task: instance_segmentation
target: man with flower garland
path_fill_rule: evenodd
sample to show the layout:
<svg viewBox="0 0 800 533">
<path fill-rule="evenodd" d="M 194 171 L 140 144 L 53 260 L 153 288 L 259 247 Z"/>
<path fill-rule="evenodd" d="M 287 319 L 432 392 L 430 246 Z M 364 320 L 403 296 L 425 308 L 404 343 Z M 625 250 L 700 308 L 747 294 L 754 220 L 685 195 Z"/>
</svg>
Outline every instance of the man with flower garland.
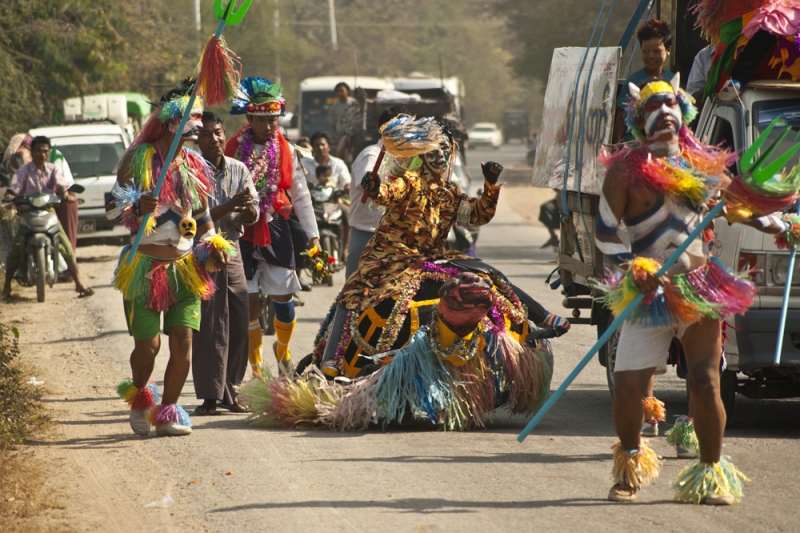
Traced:
<svg viewBox="0 0 800 533">
<path fill-rule="evenodd" d="M 277 340 L 272 346 L 281 372 L 289 376 L 293 371 L 289 345 L 296 323 L 292 294 L 302 290 L 295 271 L 295 258 L 288 219 L 293 208 L 309 240 L 309 247 L 319 249 L 318 231 L 306 179 L 298 169 L 295 151 L 282 135 L 278 126 L 278 119 L 285 114 L 285 101 L 282 95 L 282 87 L 262 78 L 251 77 L 241 80 L 231 111 L 232 115 L 245 114 L 248 122 L 227 143 L 225 155 L 243 162 L 250 171 L 259 196 L 259 209 L 261 216 L 256 224 L 246 228 L 240 243 L 248 285 L 250 316 L 249 343 L 249 359 L 254 376 L 261 372 L 262 334 L 259 322 L 260 306 L 259 292 L 271 296 L 275 311 L 274 322 Z"/>
<path fill-rule="evenodd" d="M 708 259 L 708 249 L 704 238 L 694 240 L 662 279 L 654 274 L 700 222 L 709 203 L 731 182 L 726 171 L 732 161 L 731 153 L 700 144 L 686 127 L 696 114 L 691 98 L 678 88 L 678 75 L 671 82 L 653 81 L 640 89 L 631 83 L 626 123 L 637 140 L 599 159 L 607 168 L 597 223 L 597 247 L 626 272 L 598 285 L 608 293 L 603 300 L 618 315 L 639 291 L 646 296 L 622 326 L 616 354 L 612 415 L 619 441 L 613 448 L 613 485 L 607 497 L 612 501 L 633 501 L 640 489 L 659 474 L 658 457 L 640 437 L 643 420 L 643 396 L 656 368 L 663 366 L 666 352 L 674 336 L 681 338 L 688 364 L 688 381 L 694 405 L 694 426 L 700 446 L 700 458 L 681 472 L 674 486 L 677 500 L 715 505 L 729 505 L 741 499 L 743 474 L 721 454 L 725 414 L 720 397 L 719 370 L 721 347 L 721 321 L 726 315 L 746 312 L 756 292 L 752 284 L 727 271 L 716 258 Z M 767 217 L 746 223 L 772 234 L 782 230 Z M 621 220 L 625 222 L 632 244 L 627 247 L 616 233 Z"/>
<path fill-rule="evenodd" d="M 183 142 L 196 139 L 203 111 L 198 99 L 182 132 L 177 130 L 190 99 L 193 83 L 188 83 L 163 95 L 153 113 L 123 158 L 112 193 L 114 199 L 107 207 L 107 218 L 121 220 L 131 231 L 133 239 L 146 214 L 151 214 L 138 249 L 129 265 L 130 245 L 123 249 L 115 273 L 114 286 L 123 293 L 126 321 L 136 344 L 130 358 L 132 378 L 119 384 L 116 391 L 131 405 L 130 426 L 137 435 L 148 435 L 152 424 L 158 436 L 180 436 L 192 433 L 189 416 L 177 403 L 189 372 L 193 331 L 200 328 L 200 301 L 211 297 L 215 288 L 206 270 L 225 268 L 234 249 L 232 244 L 217 234 L 208 206 L 213 175 L 200 153 L 184 148 Z M 169 335 L 170 356 L 164 377 L 164 386 L 160 406 L 158 387 L 150 379 L 160 346 L 161 317 L 162 313 L 165 333 Z M 180 148 L 169 165 L 165 182 L 157 198 L 152 194 L 175 135 L 180 135 Z M 196 234 L 200 235 L 196 247 L 193 240 Z"/>
</svg>

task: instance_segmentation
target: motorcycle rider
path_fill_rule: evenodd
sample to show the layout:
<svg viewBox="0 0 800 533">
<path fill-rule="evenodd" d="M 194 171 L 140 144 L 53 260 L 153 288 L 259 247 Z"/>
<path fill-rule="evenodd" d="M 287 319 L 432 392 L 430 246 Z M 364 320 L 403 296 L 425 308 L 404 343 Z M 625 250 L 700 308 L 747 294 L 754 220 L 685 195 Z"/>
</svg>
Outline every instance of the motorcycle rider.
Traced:
<svg viewBox="0 0 800 533">
<path fill-rule="evenodd" d="M 311 190 L 312 202 L 316 202 L 319 195 L 314 193 L 323 193 L 324 201 L 335 201 L 332 197 L 337 187 L 335 183 L 331 181 L 332 173 L 332 169 L 327 165 L 318 165 L 315 171 L 318 184 Z M 335 232 L 339 243 L 342 243 L 343 233 L 342 224 L 330 224 L 330 229 Z M 341 205 L 341 198 L 336 198 L 335 202 Z M 318 225 L 325 222 L 318 220 Z M 330 254 L 333 250 L 325 250 Z"/>
<path fill-rule="evenodd" d="M 49 162 L 50 153 L 52 144 L 49 138 L 42 136 L 32 138 L 31 145 L 31 161 L 20 168 L 15 174 L 5 194 L 4 201 L 8 202 L 13 201 L 15 196 L 45 193 L 57 195 L 64 201 L 69 201 L 71 194 L 68 190 L 68 185 L 58 169 L 54 164 Z M 59 221 L 59 252 L 67 264 L 67 268 L 75 283 L 75 290 L 79 293 L 79 297 L 87 297 L 94 294 L 93 289 L 84 285 L 79 273 L 74 252 L 67 236 Z M 21 243 L 22 236 L 19 231 L 14 239 L 6 261 L 6 273 L 2 296 L 6 300 L 11 296 L 11 283 L 14 275 L 22 260 Z M 21 206 L 17 209 L 27 210 L 27 206 Z"/>
</svg>

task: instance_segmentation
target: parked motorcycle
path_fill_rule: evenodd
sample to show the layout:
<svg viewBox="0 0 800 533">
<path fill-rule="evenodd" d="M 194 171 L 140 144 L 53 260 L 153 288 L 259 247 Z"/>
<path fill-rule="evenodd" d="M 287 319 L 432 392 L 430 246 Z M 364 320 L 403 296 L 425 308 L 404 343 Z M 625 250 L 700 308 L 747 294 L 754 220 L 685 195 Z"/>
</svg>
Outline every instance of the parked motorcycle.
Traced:
<svg viewBox="0 0 800 533">
<path fill-rule="evenodd" d="M 328 253 L 329 257 L 333 257 L 335 261 L 332 266 L 332 271 L 339 271 L 343 266 L 340 260 L 341 254 L 341 248 L 343 213 L 339 200 L 344 195 L 344 191 L 331 187 L 324 187 L 318 186 L 311 189 L 310 194 L 318 228 L 321 248 Z M 333 278 L 330 276 L 325 279 L 325 285 L 333 286 Z"/>
<path fill-rule="evenodd" d="M 60 197 L 47 193 L 16 196 L 11 203 L 17 206 L 29 206 L 30 208 L 20 214 L 18 232 L 23 236 L 20 243 L 22 262 L 17 272 L 17 278 L 20 283 L 26 286 L 36 285 L 38 302 L 45 302 L 45 284 L 52 286 L 56 280 L 59 257 L 59 228 L 57 215 L 52 209 L 48 209 L 60 203 Z"/>
</svg>

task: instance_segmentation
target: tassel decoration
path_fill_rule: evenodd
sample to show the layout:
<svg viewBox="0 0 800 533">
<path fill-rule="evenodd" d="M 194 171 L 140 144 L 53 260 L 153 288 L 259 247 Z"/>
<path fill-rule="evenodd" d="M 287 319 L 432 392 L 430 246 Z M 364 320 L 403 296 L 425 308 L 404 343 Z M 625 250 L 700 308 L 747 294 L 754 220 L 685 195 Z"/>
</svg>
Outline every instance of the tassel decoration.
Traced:
<svg viewBox="0 0 800 533">
<path fill-rule="evenodd" d="M 687 416 L 678 416 L 673 427 L 666 432 L 667 442 L 673 446 L 681 445 L 686 448 L 693 449 L 699 451 L 699 442 L 695 433 L 693 419 Z"/>
<path fill-rule="evenodd" d="M 622 484 L 632 488 L 637 491 L 658 477 L 660 470 L 660 465 L 658 456 L 648 445 L 646 441 L 642 441 L 638 449 L 630 451 L 622 449 L 621 441 L 612 446 L 613 454 L 612 478 L 615 484 Z"/>
<path fill-rule="evenodd" d="M 654 397 L 647 397 L 642 400 L 645 421 L 646 420 L 651 420 L 666 421 L 666 411 L 664 402 L 661 401 Z"/>
<path fill-rule="evenodd" d="M 170 423 L 177 423 L 183 426 L 191 427 L 191 422 L 188 414 L 180 405 L 174 404 L 162 404 L 151 410 L 148 415 L 148 420 L 152 426 L 158 426 Z"/>
<path fill-rule="evenodd" d="M 198 90 L 209 106 L 218 106 L 231 99 L 235 96 L 238 85 L 241 79 L 241 66 L 240 59 L 228 48 L 224 37 L 212 37 L 206 44 L 203 50 L 200 62 L 200 69 L 198 79 Z"/>
<path fill-rule="evenodd" d="M 712 495 L 725 496 L 731 495 L 737 503 L 743 498 L 742 481 L 749 482 L 750 480 L 724 456 L 716 463 L 706 463 L 695 461 L 680 472 L 673 486 L 676 492 L 675 499 L 687 503 L 702 503 L 705 498 Z"/>
<path fill-rule="evenodd" d="M 149 411 L 160 399 L 160 394 L 157 386 L 154 381 L 149 381 L 147 385 L 140 389 L 135 386 L 132 380 L 128 379 L 121 382 L 117 385 L 117 393 L 124 401 L 130 405 L 132 410 Z"/>
</svg>

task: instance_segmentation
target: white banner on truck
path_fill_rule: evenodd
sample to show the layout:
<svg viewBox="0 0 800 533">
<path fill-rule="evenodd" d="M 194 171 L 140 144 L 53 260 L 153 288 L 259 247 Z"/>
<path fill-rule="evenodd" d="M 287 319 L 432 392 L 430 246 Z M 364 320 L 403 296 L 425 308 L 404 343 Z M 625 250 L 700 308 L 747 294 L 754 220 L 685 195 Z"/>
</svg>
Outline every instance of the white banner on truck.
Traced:
<svg viewBox="0 0 800 533">
<path fill-rule="evenodd" d="M 568 190 L 577 191 L 576 175 L 580 173 L 580 192 L 588 194 L 600 194 L 605 171 L 596 161 L 601 145 L 610 142 L 614 120 L 617 77 L 621 52 L 619 47 L 604 47 L 599 49 L 593 70 L 589 72 L 595 49 L 590 48 L 579 82 L 578 75 L 586 49 L 572 47 L 554 49 L 545 97 L 541 129 L 533 171 L 532 184 L 537 187 L 562 189 L 575 86 L 578 84 L 576 113 L 573 121 L 572 147 L 570 153 Z M 589 83 L 588 102 L 584 124 L 584 142 L 582 159 L 579 163 L 580 116 L 584 109 L 583 100 L 587 79 Z"/>
</svg>

